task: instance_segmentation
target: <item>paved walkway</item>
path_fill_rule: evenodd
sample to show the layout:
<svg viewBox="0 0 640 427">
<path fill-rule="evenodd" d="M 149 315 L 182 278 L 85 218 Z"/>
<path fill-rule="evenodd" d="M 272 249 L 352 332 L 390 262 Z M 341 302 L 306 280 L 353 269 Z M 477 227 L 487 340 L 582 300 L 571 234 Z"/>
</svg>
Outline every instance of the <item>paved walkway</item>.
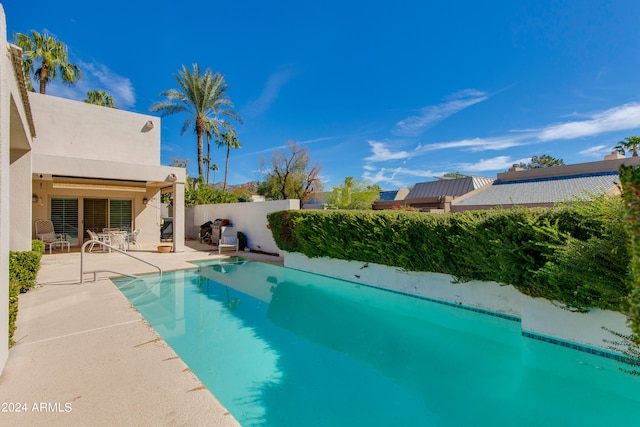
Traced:
<svg viewBox="0 0 640 427">
<path fill-rule="evenodd" d="M 238 426 L 237 422 L 130 304 L 103 272 L 94 283 L 88 274 L 80 285 L 80 253 L 57 253 L 43 256 L 37 287 L 20 296 L 15 345 L 10 349 L 9 358 L 0 379 L 0 425 L 23 426 Z M 131 252 L 147 261 L 161 265 L 166 270 L 194 267 L 187 260 L 215 258 L 219 255 L 208 246 L 189 241 L 184 253 L 160 253 L 142 250 Z M 86 269 L 110 269 L 128 273 L 153 272 L 154 268 L 118 253 L 104 254 L 91 253 L 85 257 Z M 281 263 L 281 258 L 249 253 L 240 254 L 269 262 Z"/>
</svg>

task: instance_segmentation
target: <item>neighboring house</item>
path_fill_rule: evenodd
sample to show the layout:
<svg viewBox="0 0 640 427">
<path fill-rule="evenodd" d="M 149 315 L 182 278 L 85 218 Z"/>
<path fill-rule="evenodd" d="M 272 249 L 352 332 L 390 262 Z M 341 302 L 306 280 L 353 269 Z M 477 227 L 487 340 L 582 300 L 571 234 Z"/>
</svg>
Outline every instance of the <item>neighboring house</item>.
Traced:
<svg viewBox="0 0 640 427">
<path fill-rule="evenodd" d="M 390 209 L 396 206 L 403 204 L 403 201 L 409 193 L 409 189 L 405 188 L 401 188 L 397 190 L 387 190 L 381 191 L 378 200 L 374 201 L 372 209 L 377 210 Z"/>
<path fill-rule="evenodd" d="M 504 173 L 498 174 L 497 179 L 492 185 L 469 193 L 453 201 L 451 207 L 452 212 L 470 210 L 487 209 L 497 207 L 510 208 L 515 206 L 528 207 L 550 207 L 559 202 L 567 202 L 577 199 L 587 199 L 593 195 L 614 194 L 620 194 L 619 181 L 619 168 L 621 164 L 634 165 L 640 165 L 640 157 L 627 158 L 614 152 L 601 161 L 569 165 L 523 170 L 514 165 L 510 170 Z"/>
<path fill-rule="evenodd" d="M 6 21 L 3 8 L 0 4 L 0 335 L 8 337 L 8 262 L 10 250 L 31 250 L 31 241 L 35 236 L 34 221 L 38 219 L 52 219 L 57 232 L 66 234 L 72 245 L 80 246 L 88 236 L 86 229 L 100 230 L 103 226 L 142 230 L 138 240 L 142 246 L 152 247 L 160 242 L 161 196 L 162 192 L 172 192 L 175 205 L 173 223 L 173 250 L 178 252 L 184 250 L 184 188 L 186 180 L 185 169 L 160 165 L 160 118 L 118 110 L 26 91 L 20 49 L 7 42 Z M 0 373 L 8 356 L 8 346 L 0 346 Z"/>
<path fill-rule="evenodd" d="M 400 204 L 404 205 L 427 212 L 436 212 L 445 213 L 450 211 L 451 204 L 455 199 L 464 195 L 470 192 L 490 185 L 494 180 L 493 178 L 477 176 L 466 176 L 459 178 L 445 178 L 434 181 L 418 183 L 410 190 L 404 199 Z M 398 205 L 397 201 L 394 205 Z"/>
</svg>

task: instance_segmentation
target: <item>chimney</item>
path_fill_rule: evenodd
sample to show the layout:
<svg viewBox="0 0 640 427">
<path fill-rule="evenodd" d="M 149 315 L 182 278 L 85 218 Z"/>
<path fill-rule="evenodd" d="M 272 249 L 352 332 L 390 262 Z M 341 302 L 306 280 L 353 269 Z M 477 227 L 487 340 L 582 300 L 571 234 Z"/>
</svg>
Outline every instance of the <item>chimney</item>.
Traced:
<svg viewBox="0 0 640 427">
<path fill-rule="evenodd" d="M 607 155 L 605 155 L 604 160 L 613 160 L 626 158 L 626 156 L 617 151 L 612 151 L 611 154 Z"/>
</svg>

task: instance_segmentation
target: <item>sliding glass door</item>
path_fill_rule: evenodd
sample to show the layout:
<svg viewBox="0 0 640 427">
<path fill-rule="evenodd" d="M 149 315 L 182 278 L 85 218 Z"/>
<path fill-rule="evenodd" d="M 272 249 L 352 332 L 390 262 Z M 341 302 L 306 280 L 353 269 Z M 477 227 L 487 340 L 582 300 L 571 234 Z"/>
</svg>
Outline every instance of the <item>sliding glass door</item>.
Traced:
<svg viewBox="0 0 640 427">
<path fill-rule="evenodd" d="M 53 223 L 54 229 L 57 234 L 64 234 L 66 239 L 70 242 L 71 245 L 79 245 L 79 239 L 78 202 L 78 198 L 52 198 L 51 203 L 51 220 Z"/>
</svg>

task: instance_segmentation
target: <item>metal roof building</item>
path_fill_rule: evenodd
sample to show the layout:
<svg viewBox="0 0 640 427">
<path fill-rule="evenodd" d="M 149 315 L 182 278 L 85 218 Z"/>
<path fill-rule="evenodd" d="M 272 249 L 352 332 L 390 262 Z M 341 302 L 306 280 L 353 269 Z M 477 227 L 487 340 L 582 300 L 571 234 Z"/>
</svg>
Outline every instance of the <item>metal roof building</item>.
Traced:
<svg viewBox="0 0 640 427">
<path fill-rule="evenodd" d="M 603 161 L 536 169 L 523 170 L 515 167 L 504 173 L 498 174 L 498 178 L 492 185 L 482 189 L 468 193 L 452 202 L 451 211 L 457 211 L 487 209 L 500 206 L 506 208 L 517 206 L 528 207 L 542 206 L 550 207 L 559 202 L 568 202 L 578 199 L 584 199 L 605 194 L 619 194 L 619 168 L 621 164 L 636 165 L 640 164 L 640 157 L 626 158 L 613 154 L 606 157 Z"/>
</svg>

